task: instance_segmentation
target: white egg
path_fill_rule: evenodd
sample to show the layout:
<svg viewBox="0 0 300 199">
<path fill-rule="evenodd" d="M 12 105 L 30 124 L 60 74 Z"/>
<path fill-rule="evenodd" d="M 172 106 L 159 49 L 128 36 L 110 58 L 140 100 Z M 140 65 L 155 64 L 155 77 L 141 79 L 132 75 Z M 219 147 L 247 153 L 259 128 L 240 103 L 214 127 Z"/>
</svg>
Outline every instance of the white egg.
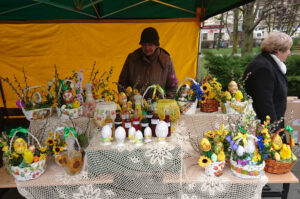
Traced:
<svg viewBox="0 0 300 199">
<path fill-rule="evenodd" d="M 251 154 L 253 154 L 255 150 L 255 143 L 253 139 L 247 139 L 247 144 L 244 149 L 245 149 L 245 152 Z"/>
<path fill-rule="evenodd" d="M 128 131 L 128 134 L 129 142 L 133 142 L 135 133 L 136 131 L 134 127 L 130 127 Z"/>
<path fill-rule="evenodd" d="M 159 122 L 156 127 L 155 132 L 155 133 L 158 138 L 162 138 L 167 137 L 168 133 L 168 124 L 164 121 L 159 121 Z"/>
<path fill-rule="evenodd" d="M 118 146 L 122 146 L 126 137 L 126 133 L 125 129 L 121 126 L 119 127 L 115 130 L 115 138 L 118 144 L 117 144 Z"/>
<path fill-rule="evenodd" d="M 142 141 L 143 143 L 143 135 L 141 131 L 139 130 L 135 132 L 135 145 L 139 146 L 143 144 Z"/>
<path fill-rule="evenodd" d="M 150 127 L 146 127 L 144 130 L 144 134 L 145 140 L 144 140 L 147 144 L 147 142 L 151 142 L 152 141 L 151 136 L 152 138 L 152 131 Z"/>
<path fill-rule="evenodd" d="M 102 129 L 102 135 L 103 145 L 110 145 L 111 143 L 110 139 L 112 135 L 112 131 L 109 125 L 105 125 Z"/>
<path fill-rule="evenodd" d="M 244 147 L 243 147 L 239 145 L 236 151 L 237 155 L 239 156 L 243 156 L 244 152 L 245 152 Z"/>
</svg>

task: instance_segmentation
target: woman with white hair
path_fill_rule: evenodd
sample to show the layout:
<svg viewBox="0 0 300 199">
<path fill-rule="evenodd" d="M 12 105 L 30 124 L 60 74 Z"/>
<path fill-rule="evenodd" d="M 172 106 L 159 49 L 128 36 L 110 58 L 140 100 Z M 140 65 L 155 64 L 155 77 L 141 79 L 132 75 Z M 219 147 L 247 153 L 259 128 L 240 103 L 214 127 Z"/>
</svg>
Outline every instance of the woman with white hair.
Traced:
<svg viewBox="0 0 300 199">
<path fill-rule="evenodd" d="M 247 67 L 244 73 L 244 80 L 248 74 L 249 75 L 245 82 L 245 87 L 247 94 L 251 96 L 253 100 L 253 107 L 257 115 L 257 118 L 261 120 L 262 123 L 265 120 L 267 115 L 269 115 L 272 122 L 280 120 L 284 115 L 286 110 L 288 86 L 286 77 L 286 73 L 287 69 L 284 63 L 287 57 L 290 53 L 290 49 L 292 46 L 293 42 L 290 36 L 284 33 L 280 32 L 272 32 L 262 43 L 261 50 L 262 52 L 257 56 L 252 61 Z M 284 128 L 284 122 L 282 121 L 278 128 Z"/>
</svg>

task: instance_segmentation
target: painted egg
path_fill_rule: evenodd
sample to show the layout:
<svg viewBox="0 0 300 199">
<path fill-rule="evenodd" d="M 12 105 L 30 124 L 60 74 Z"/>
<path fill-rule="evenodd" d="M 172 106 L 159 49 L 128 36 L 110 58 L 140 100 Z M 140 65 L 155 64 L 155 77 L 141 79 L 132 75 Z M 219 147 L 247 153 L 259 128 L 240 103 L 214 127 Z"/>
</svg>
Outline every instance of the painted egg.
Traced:
<svg viewBox="0 0 300 199">
<path fill-rule="evenodd" d="M 168 131 L 168 124 L 164 121 L 159 121 L 157 125 L 156 124 L 155 133 L 157 137 L 159 137 L 164 138 L 162 137 L 167 137 Z"/>
<path fill-rule="evenodd" d="M 126 136 L 126 132 L 124 128 L 121 126 L 119 126 L 115 131 L 115 139 L 118 140 L 124 140 Z"/>
<path fill-rule="evenodd" d="M 23 138 L 17 138 L 14 142 L 13 146 L 16 153 L 21 154 L 25 153 L 24 152 L 27 148 L 27 144 Z"/>
<path fill-rule="evenodd" d="M 277 151 L 281 149 L 283 144 L 282 141 L 281 137 L 277 134 L 277 135 L 274 136 L 272 140 L 272 144 L 273 148 Z"/>
<path fill-rule="evenodd" d="M 243 155 L 245 151 L 244 147 L 243 147 L 239 145 L 236 151 L 236 152 L 238 156 L 243 156 Z"/>
<path fill-rule="evenodd" d="M 254 153 L 256 146 L 255 148 L 255 144 L 254 139 L 247 139 L 247 144 L 244 149 L 246 153 L 252 154 L 253 153 Z"/>
<path fill-rule="evenodd" d="M 152 131 L 150 127 L 146 127 L 144 131 L 144 136 L 147 137 L 152 137 Z"/>
<path fill-rule="evenodd" d="M 219 154 L 219 152 L 223 150 L 224 148 L 224 146 L 222 142 L 219 142 L 215 144 L 214 147 L 214 153 Z"/>
<path fill-rule="evenodd" d="M 210 150 L 211 149 L 211 145 L 208 139 L 206 138 L 202 138 L 200 142 L 200 146 L 201 150 L 206 152 Z"/>
<path fill-rule="evenodd" d="M 109 125 L 105 125 L 102 129 L 102 137 L 104 138 L 108 138 L 112 136 L 112 130 Z"/>
<path fill-rule="evenodd" d="M 216 154 L 214 152 L 211 156 L 211 160 L 214 162 L 216 162 L 218 159 Z"/>
<path fill-rule="evenodd" d="M 280 161 L 280 154 L 277 152 L 275 152 L 274 157 L 276 161 Z"/>
<path fill-rule="evenodd" d="M 73 100 L 75 101 L 72 103 L 72 108 L 76 108 L 80 107 L 80 101 L 76 99 L 77 100 Z"/>
</svg>

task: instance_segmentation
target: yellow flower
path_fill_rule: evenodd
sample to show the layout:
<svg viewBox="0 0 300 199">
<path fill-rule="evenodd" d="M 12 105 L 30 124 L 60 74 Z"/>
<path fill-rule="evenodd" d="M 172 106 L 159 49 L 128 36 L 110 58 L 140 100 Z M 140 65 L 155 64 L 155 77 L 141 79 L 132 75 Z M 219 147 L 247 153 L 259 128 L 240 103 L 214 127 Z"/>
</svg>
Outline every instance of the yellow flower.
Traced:
<svg viewBox="0 0 300 199">
<path fill-rule="evenodd" d="M 209 131 L 205 133 L 205 136 L 209 138 L 213 138 L 214 136 L 214 132 L 210 131 Z"/>
<path fill-rule="evenodd" d="M 243 98 L 243 95 L 241 91 L 239 90 L 234 94 L 234 98 L 237 99 L 235 100 L 240 102 Z"/>
<path fill-rule="evenodd" d="M 206 103 L 207 97 L 205 94 L 200 101 L 202 103 Z"/>
<path fill-rule="evenodd" d="M 216 90 L 211 90 L 208 95 L 209 100 L 210 99 L 214 99 L 217 95 L 215 91 Z"/>
<path fill-rule="evenodd" d="M 54 146 L 53 149 L 53 151 L 55 155 L 59 155 L 62 150 L 62 148 L 58 146 Z"/>
<path fill-rule="evenodd" d="M 55 142 L 53 138 L 52 137 L 48 137 L 45 143 L 46 143 L 46 144 L 51 146 L 55 144 Z"/>
<path fill-rule="evenodd" d="M 270 144 L 271 140 L 270 138 L 265 138 L 263 142 L 264 142 L 264 146 L 265 144 L 266 146 Z"/>
<path fill-rule="evenodd" d="M 252 162 L 259 162 L 261 160 L 261 156 L 258 151 L 257 148 L 254 152 L 254 154 L 252 158 Z"/>
<path fill-rule="evenodd" d="M 14 158 L 18 158 L 20 156 L 15 152 L 14 152 L 10 155 Z"/>
<path fill-rule="evenodd" d="M 201 156 L 198 161 L 198 165 L 202 167 L 205 167 L 211 164 L 211 160 L 207 157 L 205 156 Z"/>
<path fill-rule="evenodd" d="M 39 159 L 40 160 L 42 160 L 46 158 L 47 154 L 45 153 L 41 153 Z"/>
<path fill-rule="evenodd" d="M 261 131 L 262 134 L 264 134 L 268 133 L 268 129 L 267 128 L 263 128 Z"/>
<path fill-rule="evenodd" d="M 202 88 L 204 93 L 208 93 L 211 89 L 211 87 L 209 83 L 207 82 L 203 84 L 202 83 L 201 88 Z"/>
<path fill-rule="evenodd" d="M 49 132 L 49 137 L 52 137 L 52 139 L 54 135 L 53 132 Z"/>
<path fill-rule="evenodd" d="M 3 152 L 7 153 L 9 150 L 9 148 L 6 144 L 2 149 Z"/>
<path fill-rule="evenodd" d="M 227 99 L 225 100 L 230 101 L 232 97 L 231 96 L 230 92 L 226 91 L 223 93 L 224 98 L 225 96 L 226 98 Z"/>
<path fill-rule="evenodd" d="M 41 152 L 45 152 L 47 150 L 47 146 L 43 146 L 45 147 L 41 147 L 40 150 Z"/>
</svg>

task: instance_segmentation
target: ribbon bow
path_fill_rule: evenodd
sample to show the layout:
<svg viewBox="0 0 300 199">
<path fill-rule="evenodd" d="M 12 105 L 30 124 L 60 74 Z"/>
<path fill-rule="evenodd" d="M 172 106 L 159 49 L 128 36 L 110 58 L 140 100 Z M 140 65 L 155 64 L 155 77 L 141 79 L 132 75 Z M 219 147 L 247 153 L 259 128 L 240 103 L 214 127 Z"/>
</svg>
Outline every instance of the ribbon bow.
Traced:
<svg viewBox="0 0 300 199">
<path fill-rule="evenodd" d="M 134 140 L 134 135 L 129 135 L 128 138 L 130 140 Z"/>
<path fill-rule="evenodd" d="M 64 136 L 64 140 L 68 137 L 73 134 L 76 138 L 78 135 L 76 131 L 75 131 L 73 127 L 67 128 L 66 126 L 64 129 L 65 133 Z"/>
<path fill-rule="evenodd" d="M 158 141 L 165 141 L 167 139 L 164 137 L 158 137 Z"/>
<path fill-rule="evenodd" d="M 247 140 L 248 134 L 243 134 L 239 132 L 237 136 L 232 139 L 235 140 L 242 138 L 244 145 L 245 146 L 247 146 Z"/>
<path fill-rule="evenodd" d="M 163 88 L 158 84 L 153 84 L 152 87 L 153 90 L 154 88 L 153 92 L 152 99 L 154 99 L 156 94 L 157 89 L 161 92 L 164 97 L 165 93 L 165 92 Z"/>
<path fill-rule="evenodd" d="M 109 138 L 103 138 L 101 139 L 105 142 L 109 142 L 108 141 L 112 140 L 112 137 L 107 137 Z"/>
<path fill-rule="evenodd" d="M 294 141 L 293 133 L 291 133 L 295 130 L 290 126 L 288 124 L 285 128 L 285 130 L 289 131 L 290 136 L 291 138 L 290 143 L 291 141 L 291 146 L 295 146 Z"/>
<path fill-rule="evenodd" d="M 63 92 L 64 91 L 68 90 L 67 85 L 66 86 L 63 82 L 65 81 L 60 79 L 59 80 L 59 87 L 62 87 Z"/>
<path fill-rule="evenodd" d="M 145 138 L 149 139 L 153 137 L 150 135 L 149 136 L 145 136 Z"/>
<path fill-rule="evenodd" d="M 242 133 L 246 133 L 247 131 L 239 125 L 238 124 L 238 128 Z"/>
<path fill-rule="evenodd" d="M 13 129 L 11 130 L 9 136 L 9 138 L 13 137 L 13 135 L 17 132 L 21 132 L 25 134 L 29 133 L 28 132 L 28 130 L 24 128 L 20 127 L 19 127 L 15 129 Z"/>
</svg>

